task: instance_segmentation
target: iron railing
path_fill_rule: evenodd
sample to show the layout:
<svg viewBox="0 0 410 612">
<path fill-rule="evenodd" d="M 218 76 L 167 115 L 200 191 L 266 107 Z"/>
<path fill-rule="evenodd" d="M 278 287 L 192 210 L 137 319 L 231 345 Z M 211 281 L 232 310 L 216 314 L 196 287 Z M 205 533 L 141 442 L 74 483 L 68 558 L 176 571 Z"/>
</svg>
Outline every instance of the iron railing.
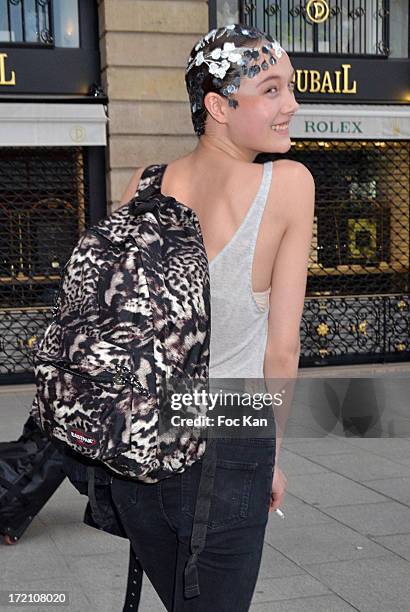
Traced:
<svg viewBox="0 0 410 612">
<path fill-rule="evenodd" d="M 42 46 L 53 46 L 53 23 L 52 4 L 51 0 L 0 0 L 0 44 L 20 44 Z"/>
<path fill-rule="evenodd" d="M 242 23 L 258 27 L 280 42 L 288 52 L 300 54 L 320 54 L 374 56 L 386 57 L 390 54 L 389 35 L 389 0 L 322 0 L 315 2 L 292 0 L 278 0 L 274 2 L 267 0 L 240 0 L 240 19 Z M 317 23 L 311 19 L 315 19 L 315 5 L 320 5 L 318 15 L 327 14 L 322 12 L 328 7 L 328 16 L 324 21 Z"/>
</svg>

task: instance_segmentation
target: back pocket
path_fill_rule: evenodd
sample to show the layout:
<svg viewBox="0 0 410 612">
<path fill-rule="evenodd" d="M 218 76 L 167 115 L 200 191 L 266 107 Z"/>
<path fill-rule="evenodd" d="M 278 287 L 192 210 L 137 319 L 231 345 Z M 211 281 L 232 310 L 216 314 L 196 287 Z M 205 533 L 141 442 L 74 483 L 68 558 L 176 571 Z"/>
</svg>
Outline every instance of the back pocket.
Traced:
<svg viewBox="0 0 410 612">
<path fill-rule="evenodd" d="M 250 499 L 257 462 L 242 462 L 218 459 L 217 463 L 208 524 L 208 529 L 215 529 L 219 527 L 236 524 L 246 520 L 248 516 Z M 197 463 L 183 471 L 181 484 L 182 490 L 182 511 L 189 516 L 194 517 L 196 500 L 201 472 L 201 462 Z"/>
</svg>

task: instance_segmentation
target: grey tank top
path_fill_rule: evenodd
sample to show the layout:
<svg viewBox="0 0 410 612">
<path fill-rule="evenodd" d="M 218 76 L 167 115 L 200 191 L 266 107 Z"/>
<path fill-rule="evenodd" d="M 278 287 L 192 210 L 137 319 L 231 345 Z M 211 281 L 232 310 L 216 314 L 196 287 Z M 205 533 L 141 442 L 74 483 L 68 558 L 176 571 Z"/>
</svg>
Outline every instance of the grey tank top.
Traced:
<svg viewBox="0 0 410 612">
<path fill-rule="evenodd" d="M 272 179 L 272 162 L 264 162 L 262 180 L 257 193 L 242 223 L 230 241 L 212 260 L 209 265 L 211 302 L 211 328 L 209 378 L 263 378 L 263 365 L 267 336 L 270 288 L 264 292 L 252 292 L 252 267 L 255 247 L 262 215 L 264 210 Z M 162 179 L 167 164 L 150 165 L 144 170 L 135 194 L 150 185 L 161 193 Z"/>
<path fill-rule="evenodd" d="M 264 162 L 262 180 L 255 198 L 240 226 L 232 238 L 210 263 L 211 323 L 210 356 L 210 378 L 263 378 L 263 366 L 267 337 L 269 308 L 268 304 L 261 310 L 259 295 L 269 292 L 253 293 L 252 288 L 252 269 L 254 252 L 261 220 L 271 183 L 272 175 L 272 162 Z"/>
</svg>

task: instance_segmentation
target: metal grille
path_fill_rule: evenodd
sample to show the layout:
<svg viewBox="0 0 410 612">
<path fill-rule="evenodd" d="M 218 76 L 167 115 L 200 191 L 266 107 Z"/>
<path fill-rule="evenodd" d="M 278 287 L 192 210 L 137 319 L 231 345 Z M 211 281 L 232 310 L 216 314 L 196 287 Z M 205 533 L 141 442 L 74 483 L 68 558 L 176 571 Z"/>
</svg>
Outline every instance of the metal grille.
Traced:
<svg viewBox="0 0 410 612">
<path fill-rule="evenodd" d="M 88 191 L 85 179 L 87 175 L 86 158 L 81 148 L 39 148 L 0 148 L 0 376 L 30 370 L 29 349 L 51 315 L 51 307 L 54 302 L 60 279 L 60 273 L 81 233 L 87 225 Z"/>
<path fill-rule="evenodd" d="M 386 56 L 390 54 L 389 43 L 389 0 L 362 0 L 358 2 L 351 0 L 339 0 L 311 3 L 310 16 L 307 10 L 307 4 L 293 0 L 279 0 L 273 3 L 266 0 L 240 0 L 241 19 L 245 24 L 258 27 L 280 42 L 288 52 L 300 53 Z M 315 4 L 330 7 L 327 19 L 321 23 L 316 23 L 309 18 L 315 15 Z"/>
<path fill-rule="evenodd" d="M 45 46 L 51 46 L 53 42 L 52 30 L 52 9 L 50 0 L 0 0 L 0 42 L 5 43 L 30 44 Z"/>
<path fill-rule="evenodd" d="M 316 189 L 316 209 L 306 297 L 301 329 L 301 365 L 348 363 L 384 360 L 410 359 L 409 239 L 410 189 L 410 143 L 405 141 L 345 141 L 296 141 L 285 157 L 300 161 L 308 167 L 315 179 Z"/>
</svg>

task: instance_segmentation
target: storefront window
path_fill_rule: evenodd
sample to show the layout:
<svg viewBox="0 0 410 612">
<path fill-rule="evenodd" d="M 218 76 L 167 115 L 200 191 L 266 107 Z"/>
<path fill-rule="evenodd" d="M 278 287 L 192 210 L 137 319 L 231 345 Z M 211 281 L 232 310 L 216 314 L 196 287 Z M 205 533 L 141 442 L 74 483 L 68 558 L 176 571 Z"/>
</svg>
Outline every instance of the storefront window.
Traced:
<svg viewBox="0 0 410 612">
<path fill-rule="evenodd" d="M 408 0 L 390 0 L 390 57 L 403 58 L 407 58 L 409 55 L 408 51 L 409 39 L 409 5 Z"/>
<path fill-rule="evenodd" d="M 355 295 L 407 293 L 409 289 L 410 246 L 409 238 L 410 216 L 410 193 L 409 189 L 410 169 L 410 149 L 407 141 L 312 140 L 294 142 L 294 146 L 286 153 L 286 157 L 304 163 L 316 178 L 316 198 L 315 243 L 311 254 L 307 292 L 307 296 L 334 295 Z"/>
<path fill-rule="evenodd" d="M 83 150 L 75 147 L 44 147 L 24 148 L 0 148 L 0 309 L 9 306 L 29 307 L 49 304 L 49 289 L 59 280 L 62 268 L 86 223 L 87 192 L 84 180 L 84 170 L 85 162 Z"/>
<path fill-rule="evenodd" d="M 230 24 L 239 22 L 239 4 L 238 0 L 218 0 L 217 5 L 217 23 L 218 27 Z"/>
<path fill-rule="evenodd" d="M 79 47 L 79 27 L 78 0 L 0 0 L 0 43 L 52 45 L 53 44 L 57 47 Z"/>
<path fill-rule="evenodd" d="M 51 308 L 56 299 L 62 271 L 79 237 L 88 225 L 89 198 L 87 180 L 87 156 L 84 149 L 75 147 L 1 147 L 0 152 L 0 376 L 29 372 L 32 367 L 29 350 L 50 321 L 52 312 Z"/>
<path fill-rule="evenodd" d="M 41 44 L 46 45 L 52 43 L 50 6 L 47 0 L 4 0 L 0 0 L 0 42 L 13 43 Z"/>
<path fill-rule="evenodd" d="M 403 58 L 408 57 L 409 23 L 409 9 L 408 0 L 363 0 L 353 3 L 349 0 L 327 0 L 326 4 L 329 8 L 329 17 L 321 23 L 314 23 L 307 17 L 306 4 L 291 0 L 268 3 L 264 0 L 214 0 L 216 4 L 217 26 L 241 21 L 246 24 L 258 27 L 279 41 L 288 52 L 301 53 L 367 55 Z"/>
<path fill-rule="evenodd" d="M 307 287 L 301 326 L 301 366 L 326 365 L 371 361 L 378 357 L 399 360 L 410 355 L 409 299 L 410 239 L 410 150 L 409 141 L 377 140 L 295 140 L 291 149 L 283 156 L 305 164 L 314 176 L 316 186 L 314 223 L 308 269 Z M 262 154 L 257 160 L 262 161 L 276 158 L 276 154 Z"/>
<path fill-rule="evenodd" d="M 80 43 L 79 38 L 79 25 L 78 4 L 78 0 L 53 0 L 54 37 L 55 47 L 79 47 Z"/>
</svg>

